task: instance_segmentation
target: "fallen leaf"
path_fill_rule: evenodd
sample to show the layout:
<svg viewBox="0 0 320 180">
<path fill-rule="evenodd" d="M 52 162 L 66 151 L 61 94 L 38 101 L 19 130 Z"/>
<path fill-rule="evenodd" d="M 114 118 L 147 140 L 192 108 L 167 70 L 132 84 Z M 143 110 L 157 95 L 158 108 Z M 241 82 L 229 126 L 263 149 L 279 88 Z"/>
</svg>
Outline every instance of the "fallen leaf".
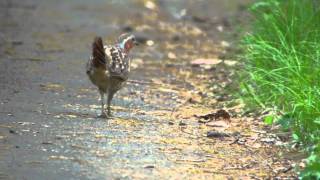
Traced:
<svg viewBox="0 0 320 180">
<path fill-rule="evenodd" d="M 221 41 L 221 46 L 227 48 L 225 47 L 230 47 L 230 43 L 226 41 Z"/>
<path fill-rule="evenodd" d="M 222 62 L 222 60 L 218 59 L 210 59 L 198 58 L 200 59 L 196 59 L 191 62 L 191 64 L 195 66 L 202 65 L 216 65 Z"/>
<path fill-rule="evenodd" d="M 193 115 L 198 118 L 207 120 L 209 121 L 203 121 L 199 120 L 198 122 L 202 123 L 206 123 L 212 121 L 212 120 L 216 120 L 221 118 L 225 120 L 228 120 L 229 121 L 231 117 L 229 113 L 226 111 L 222 109 L 220 110 L 219 110 L 215 113 L 211 113 L 204 115 L 200 116 L 196 115 Z"/>
<path fill-rule="evenodd" d="M 177 58 L 175 54 L 173 52 L 169 52 L 168 54 L 168 58 L 171 59 L 176 59 Z"/>
<path fill-rule="evenodd" d="M 149 9 L 154 10 L 156 8 L 156 4 L 154 2 L 150 1 L 146 1 L 145 3 L 145 7 Z"/>
<path fill-rule="evenodd" d="M 237 64 L 237 61 L 227 60 L 225 60 L 224 63 L 225 64 L 229 66 L 233 66 Z"/>
</svg>

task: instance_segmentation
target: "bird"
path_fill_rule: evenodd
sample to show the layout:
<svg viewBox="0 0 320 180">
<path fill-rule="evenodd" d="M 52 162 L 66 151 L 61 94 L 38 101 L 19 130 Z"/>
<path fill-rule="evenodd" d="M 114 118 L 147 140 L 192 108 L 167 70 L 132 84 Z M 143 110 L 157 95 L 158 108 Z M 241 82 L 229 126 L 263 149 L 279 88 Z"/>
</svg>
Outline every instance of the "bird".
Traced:
<svg viewBox="0 0 320 180">
<path fill-rule="evenodd" d="M 114 94 L 122 88 L 125 84 L 129 77 L 131 60 L 130 56 L 130 52 L 133 47 L 139 44 L 136 40 L 135 36 L 131 34 L 121 34 L 113 45 L 104 45 L 101 37 L 96 36 L 92 44 L 92 53 L 86 65 L 86 72 L 91 82 L 97 87 L 100 94 L 101 99 L 101 114 L 97 117 L 103 118 L 107 118 L 112 116 L 111 111 L 111 104 Z M 105 112 L 105 102 L 104 95 L 108 96 L 107 97 L 107 115 Z"/>
</svg>

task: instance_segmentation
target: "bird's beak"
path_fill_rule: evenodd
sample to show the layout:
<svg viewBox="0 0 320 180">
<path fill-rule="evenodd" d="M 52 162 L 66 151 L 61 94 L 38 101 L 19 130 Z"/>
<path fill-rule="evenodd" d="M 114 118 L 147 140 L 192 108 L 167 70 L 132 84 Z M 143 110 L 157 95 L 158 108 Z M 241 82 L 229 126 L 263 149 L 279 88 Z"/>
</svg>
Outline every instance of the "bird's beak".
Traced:
<svg viewBox="0 0 320 180">
<path fill-rule="evenodd" d="M 136 41 L 134 41 L 134 45 L 138 46 L 140 43 Z"/>
</svg>

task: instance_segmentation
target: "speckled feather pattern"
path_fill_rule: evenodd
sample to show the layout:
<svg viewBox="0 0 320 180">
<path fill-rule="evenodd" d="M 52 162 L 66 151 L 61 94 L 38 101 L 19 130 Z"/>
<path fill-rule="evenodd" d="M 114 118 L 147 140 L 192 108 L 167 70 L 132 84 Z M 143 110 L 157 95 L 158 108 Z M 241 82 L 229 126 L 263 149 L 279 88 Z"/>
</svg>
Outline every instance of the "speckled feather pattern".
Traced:
<svg viewBox="0 0 320 180">
<path fill-rule="evenodd" d="M 122 78 L 122 79 L 127 81 L 130 70 L 130 62 L 131 60 L 128 54 L 119 47 L 120 46 L 114 45 L 116 46 L 106 46 L 104 47 L 107 58 L 110 62 L 107 65 L 107 69 L 109 70 L 110 76 L 113 76 Z"/>
</svg>

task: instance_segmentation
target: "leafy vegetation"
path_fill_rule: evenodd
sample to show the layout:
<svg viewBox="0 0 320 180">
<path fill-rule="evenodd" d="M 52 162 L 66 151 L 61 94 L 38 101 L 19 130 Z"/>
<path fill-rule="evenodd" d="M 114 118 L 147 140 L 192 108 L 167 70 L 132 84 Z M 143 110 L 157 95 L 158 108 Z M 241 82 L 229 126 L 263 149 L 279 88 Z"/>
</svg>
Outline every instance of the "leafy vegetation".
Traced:
<svg viewBox="0 0 320 180">
<path fill-rule="evenodd" d="M 306 151 L 310 152 L 307 166 L 304 171 L 299 174 L 303 178 L 320 178 L 320 69 L 320 5 L 318 1 L 310 0 L 262 0 L 257 2 L 251 7 L 251 11 L 255 19 L 253 23 L 252 33 L 246 35 L 244 39 L 244 47 L 245 71 L 247 76 L 242 85 L 244 91 L 248 98 L 247 103 L 249 104 L 253 102 L 257 106 L 275 108 L 276 112 L 274 117 L 268 117 L 264 120 L 267 124 L 274 123 L 279 123 L 286 129 L 291 129 L 293 132 L 293 138 L 304 145 Z"/>
</svg>

